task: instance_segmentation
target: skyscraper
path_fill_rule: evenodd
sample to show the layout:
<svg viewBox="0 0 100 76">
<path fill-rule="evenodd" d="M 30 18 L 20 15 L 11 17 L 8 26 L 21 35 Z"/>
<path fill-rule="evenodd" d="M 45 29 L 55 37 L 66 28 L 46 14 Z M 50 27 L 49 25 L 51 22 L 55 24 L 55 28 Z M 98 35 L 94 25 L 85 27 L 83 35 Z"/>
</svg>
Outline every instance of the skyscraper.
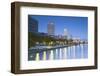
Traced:
<svg viewBox="0 0 100 76">
<path fill-rule="evenodd" d="M 28 31 L 30 32 L 34 32 L 32 33 L 36 32 L 34 33 L 38 32 L 38 21 L 37 20 L 33 18 L 29 15 L 28 18 Z"/>
<path fill-rule="evenodd" d="M 64 36 L 67 36 L 68 34 L 67 30 L 68 29 L 64 28 Z"/>
<path fill-rule="evenodd" d="M 54 22 L 49 22 L 47 28 L 48 35 L 54 35 L 55 33 L 55 27 Z"/>
<path fill-rule="evenodd" d="M 68 37 L 68 31 L 65 27 L 64 29 L 64 38 L 67 39 Z"/>
</svg>

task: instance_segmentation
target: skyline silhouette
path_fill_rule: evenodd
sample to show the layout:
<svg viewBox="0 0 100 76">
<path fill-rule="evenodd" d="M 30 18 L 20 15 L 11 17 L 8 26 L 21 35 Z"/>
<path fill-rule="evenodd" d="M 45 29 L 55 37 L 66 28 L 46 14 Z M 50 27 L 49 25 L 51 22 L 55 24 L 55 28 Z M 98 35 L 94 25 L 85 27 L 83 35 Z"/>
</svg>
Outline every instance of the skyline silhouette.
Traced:
<svg viewBox="0 0 100 76">
<path fill-rule="evenodd" d="M 51 22 L 49 21 L 54 22 L 55 28 L 55 35 L 63 35 L 64 31 L 64 29 L 67 29 L 68 33 L 74 37 L 76 37 L 77 39 L 77 37 L 81 39 L 88 39 L 88 32 L 87 34 L 88 30 L 88 17 L 81 17 L 67 16 L 54 16 L 40 15 L 32 15 L 30 16 L 38 21 L 38 28 L 39 32 L 42 32 L 47 33 L 47 28 L 49 22 Z"/>
</svg>

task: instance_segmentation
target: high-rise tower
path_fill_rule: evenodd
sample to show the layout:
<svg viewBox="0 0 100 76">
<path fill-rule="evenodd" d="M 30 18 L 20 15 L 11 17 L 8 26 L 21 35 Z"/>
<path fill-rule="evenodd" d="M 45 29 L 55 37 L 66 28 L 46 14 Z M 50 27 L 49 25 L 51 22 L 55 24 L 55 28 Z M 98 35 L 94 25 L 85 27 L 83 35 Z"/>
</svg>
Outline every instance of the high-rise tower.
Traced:
<svg viewBox="0 0 100 76">
<path fill-rule="evenodd" d="M 64 29 L 64 37 L 65 39 L 68 38 L 68 31 L 65 27 Z"/>
<path fill-rule="evenodd" d="M 33 33 L 37 33 L 38 31 L 38 21 L 37 20 L 33 18 L 29 15 L 28 18 L 28 31 Z"/>
<path fill-rule="evenodd" d="M 67 30 L 68 29 L 64 28 L 64 36 L 67 36 L 68 34 Z"/>
<path fill-rule="evenodd" d="M 55 27 L 54 22 L 49 22 L 47 28 L 48 35 L 54 35 L 55 33 Z"/>
</svg>

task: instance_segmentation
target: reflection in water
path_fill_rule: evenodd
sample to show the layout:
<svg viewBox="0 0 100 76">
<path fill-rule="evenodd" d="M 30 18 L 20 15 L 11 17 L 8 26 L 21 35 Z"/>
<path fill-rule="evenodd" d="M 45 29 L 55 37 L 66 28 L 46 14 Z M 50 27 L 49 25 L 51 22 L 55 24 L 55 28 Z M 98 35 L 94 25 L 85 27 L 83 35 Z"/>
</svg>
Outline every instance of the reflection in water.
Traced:
<svg viewBox="0 0 100 76">
<path fill-rule="evenodd" d="M 34 50 L 28 53 L 28 60 L 52 60 L 65 59 L 77 59 L 88 58 L 88 45 L 86 44 L 79 44 L 81 45 L 67 47 L 62 48 L 58 48 L 53 50 L 44 51 L 36 53 L 33 52 Z"/>
</svg>

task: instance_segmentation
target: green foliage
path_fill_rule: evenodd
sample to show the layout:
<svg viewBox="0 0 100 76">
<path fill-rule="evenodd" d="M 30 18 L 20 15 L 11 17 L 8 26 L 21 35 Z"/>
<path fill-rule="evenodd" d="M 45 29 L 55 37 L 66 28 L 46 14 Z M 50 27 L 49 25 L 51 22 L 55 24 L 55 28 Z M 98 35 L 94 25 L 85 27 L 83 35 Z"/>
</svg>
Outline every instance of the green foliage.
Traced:
<svg viewBox="0 0 100 76">
<path fill-rule="evenodd" d="M 48 36 L 44 36 L 39 33 L 36 33 L 28 32 L 28 48 L 32 47 L 36 45 L 36 42 L 44 44 L 42 43 L 45 43 L 45 45 L 51 45 L 51 46 L 55 45 L 59 45 L 60 44 L 56 42 L 58 41 L 62 44 L 64 44 L 66 41 L 66 45 L 69 41 L 70 42 L 73 40 L 61 39 L 56 39 L 52 37 Z"/>
</svg>

